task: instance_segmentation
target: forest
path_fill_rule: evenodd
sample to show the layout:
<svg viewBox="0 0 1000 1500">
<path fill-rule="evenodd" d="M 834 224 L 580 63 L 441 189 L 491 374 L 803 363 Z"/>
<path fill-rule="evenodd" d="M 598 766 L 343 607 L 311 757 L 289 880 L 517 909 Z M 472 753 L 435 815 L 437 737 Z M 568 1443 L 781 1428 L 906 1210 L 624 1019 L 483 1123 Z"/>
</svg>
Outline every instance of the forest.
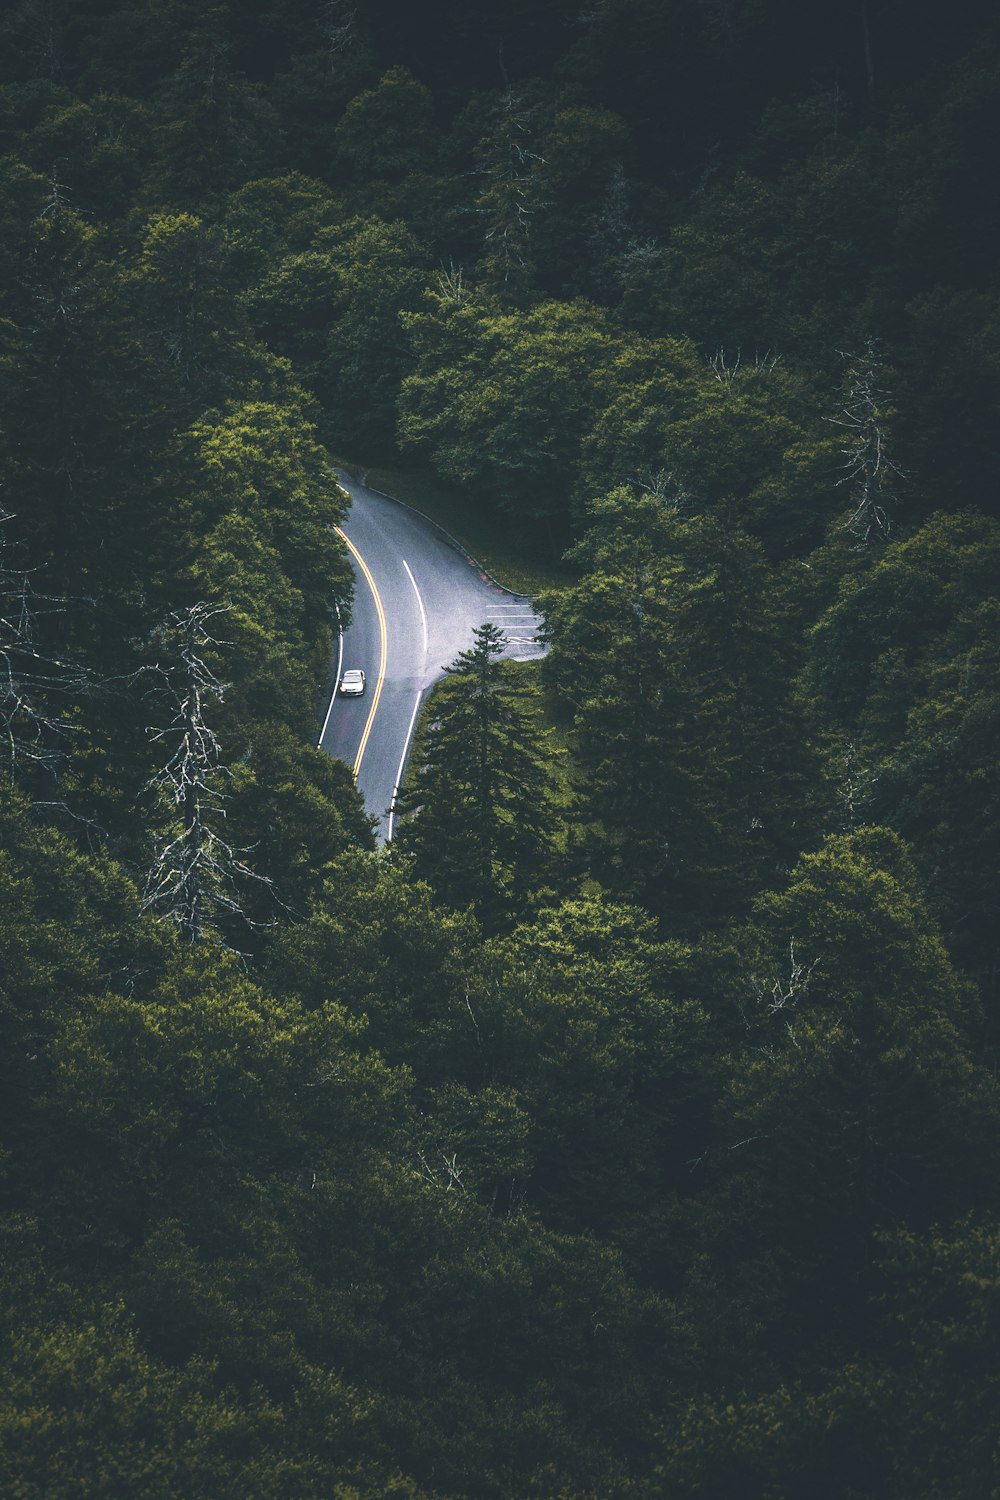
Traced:
<svg viewBox="0 0 1000 1500">
<path fill-rule="evenodd" d="M 0 1493 L 19 1500 L 976 1500 L 1000 1494 L 1000 675 L 1000 18 L 975 0 L 439 0 L 13 0 L 0 19 Z M 315 748 L 337 643 L 354 588 L 334 460 L 408 467 L 517 536 L 559 575 L 538 597 L 549 652 L 540 666 L 514 666 L 487 624 L 449 668 L 417 738 L 397 838 L 381 847 L 348 766 Z"/>
</svg>

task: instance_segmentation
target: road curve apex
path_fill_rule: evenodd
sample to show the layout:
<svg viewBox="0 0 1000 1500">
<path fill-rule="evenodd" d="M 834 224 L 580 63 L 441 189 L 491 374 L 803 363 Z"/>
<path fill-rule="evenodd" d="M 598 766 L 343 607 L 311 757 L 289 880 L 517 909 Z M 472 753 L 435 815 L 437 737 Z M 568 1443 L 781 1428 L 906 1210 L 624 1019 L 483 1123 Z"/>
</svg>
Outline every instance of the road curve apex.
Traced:
<svg viewBox="0 0 1000 1500">
<path fill-rule="evenodd" d="M 469 551 L 458 539 L 437 521 L 415 506 L 368 484 L 367 479 L 367 471 L 363 471 L 357 481 L 370 493 L 386 499 L 418 516 L 441 535 L 450 547 L 464 557 L 468 563 L 476 569 L 484 580 L 499 591 L 517 600 L 531 600 L 533 596 L 513 590 L 495 578 Z M 342 476 L 352 479 L 348 471 L 333 469 L 338 481 L 342 483 Z"/>
</svg>

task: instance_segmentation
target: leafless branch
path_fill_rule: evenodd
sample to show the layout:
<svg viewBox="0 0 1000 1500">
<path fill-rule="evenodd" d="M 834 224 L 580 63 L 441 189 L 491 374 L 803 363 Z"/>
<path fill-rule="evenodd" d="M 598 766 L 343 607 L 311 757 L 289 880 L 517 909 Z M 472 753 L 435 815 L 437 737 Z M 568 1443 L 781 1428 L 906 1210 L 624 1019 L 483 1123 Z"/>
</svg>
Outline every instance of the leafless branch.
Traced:
<svg viewBox="0 0 1000 1500">
<path fill-rule="evenodd" d="M 715 352 L 708 360 L 710 366 L 719 382 L 730 387 L 735 379 L 741 363 L 741 349 L 737 348 L 735 358 L 731 357 L 727 358 L 725 348 L 720 345 Z"/>
<path fill-rule="evenodd" d="M 813 971 L 818 960 L 814 959 L 808 967 L 797 958 L 795 938 L 791 938 L 789 945 L 789 963 L 787 975 L 762 979 L 755 975 L 750 978 L 751 989 L 758 1008 L 767 1016 L 773 1016 L 779 1011 L 796 1005 L 801 997 L 808 991 Z"/>
<path fill-rule="evenodd" d="M 486 245 L 492 252 L 494 269 L 506 283 L 528 265 L 531 218 L 540 205 L 537 193 L 537 168 L 544 160 L 529 147 L 535 110 L 524 107 L 519 98 L 508 86 L 495 113 L 493 129 L 480 145 L 478 171 L 485 181 L 476 205 L 476 211 L 490 220 L 484 236 Z"/>
<path fill-rule="evenodd" d="M 344 0 L 328 0 L 321 6 L 319 20 L 320 30 L 331 54 L 340 54 L 348 52 L 356 45 L 358 37 L 357 29 L 358 11 L 356 6 L 344 3 Z"/>
<path fill-rule="evenodd" d="M 877 343 L 870 338 L 860 356 L 840 352 L 847 363 L 847 393 L 842 404 L 830 421 L 843 431 L 843 476 L 837 484 L 849 486 L 853 493 L 853 509 L 844 523 L 845 528 L 854 536 L 859 547 L 867 547 L 874 539 L 888 540 L 891 532 L 891 521 L 888 510 L 895 497 L 892 486 L 893 476 L 904 477 L 904 472 L 888 455 L 888 391 L 880 385 L 882 366 Z"/>
<path fill-rule="evenodd" d="M 727 356 L 724 346 L 720 345 L 707 362 L 720 383 L 730 387 L 736 382 L 742 371 L 759 375 L 768 375 L 781 363 L 781 356 L 768 349 L 763 353 L 755 353 L 753 365 L 743 366 L 742 349 L 738 347 L 735 356 Z"/>
<path fill-rule="evenodd" d="M 462 1179 L 463 1168 L 457 1165 L 457 1153 L 453 1152 L 450 1157 L 442 1153 L 438 1153 L 442 1166 L 431 1164 L 425 1152 L 421 1151 L 418 1155 L 422 1175 L 425 1180 L 435 1186 L 441 1188 L 446 1192 L 457 1191 L 467 1191 Z"/>
<path fill-rule="evenodd" d="M 467 301 L 469 294 L 464 284 L 463 273 L 463 268 L 450 261 L 447 267 L 442 265 L 437 275 L 437 283 L 442 302 L 460 304 Z"/>
<path fill-rule="evenodd" d="M 9 778 L 13 779 L 20 763 L 51 766 L 57 761 L 57 742 L 77 727 L 69 714 L 70 705 L 93 686 L 92 673 L 60 654 L 52 652 L 45 644 L 44 621 L 66 613 L 71 601 L 63 596 L 42 592 L 34 586 L 35 569 L 8 566 L 5 539 L 0 530 L 0 730 L 5 744 Z M 12 513 L 0 509 L 0 528 L 13 519 Z"/>
<path fill-rule="evenodd" d="M 146 791 L 155 795 L 168 811 L 167 828 L 157 843 L 143 892 L 143 909 L 154 911 L 176 924 L 188 942 L 198 941 L 214 929 L 212 911 L 220 910 L 237 915 L 253 927 L 240 899 L 239 882 L 248 879 L 273 889 L 271 880 L 254 872 L 242 858 L 248 851 L 235 849 L 214 826 L 226 817 L 224 786 L 231 774 L 222 762 L 220 740 L 204 715 L 209 703 L 222 701 L 227 687 L 204 658 L 207 650 L 225 646 L 208 628 L 210 621 L 229 612 L 229 606 L 199 602 L 184 611 L 172 613 L 159 631 L 162 641 L 175 647 L 175 662 L 157 669 L 173 702 L 174 716 L 168 725 L 147 728 L 151 742 L 173 744 L 173 753 L 147 784 Z"/>
</svg>

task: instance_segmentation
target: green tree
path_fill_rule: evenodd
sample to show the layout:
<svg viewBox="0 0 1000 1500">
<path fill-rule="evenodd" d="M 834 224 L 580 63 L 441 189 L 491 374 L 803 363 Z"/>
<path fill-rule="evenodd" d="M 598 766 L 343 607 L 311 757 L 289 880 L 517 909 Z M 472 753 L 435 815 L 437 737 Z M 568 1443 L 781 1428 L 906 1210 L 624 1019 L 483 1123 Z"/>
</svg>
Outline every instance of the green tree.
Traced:
<svg viewBox="0 0 1000 1500">
<path fill-rule="evenodd" d="M 584 568 L 579 585 L 543 600 L 553 647 L 544 672 L 573 715 L 575 750 L 582 771 L 581 814 L 591 829 L 590 868 L 599 879 L 683 927 L 721 921 L 757 887 L 774 879 L 808 838 L 810 766 L 789 685 L 791 643 L 783 639 L 773 587 L 758 547 L 718 517 L 683 518 L 670 500 L 618 490 L 591 507 L 591 527 L 573 554 Z"/>
<path fill-rule="evenodd" d="M 347 765 L 297 738 L 284 724 L 255 720 L 247 727 L 233 775 L 227 811 L 227 826 L 235 846 L 251 849 L 254 866 L 271 880 L 285 915 L 305 916 L 322 889 L 330 866 L 347 848 L 373 848 L 371 819 L 365 814 L 363 800 Z M 261 917 L 273 910 L 265 899 Z"/>
<path fill-rule="evenodd" d="M 374 859 L 348 850 L 331 862 L 309 918 L 279 935 L 268 958 L 266 972 L 275 986 L 312 1009 L 320 1008 L 334 993 L 352 1016 L 367 1018 L 366 1041 L 395 1065 L 408 1064 L 422 1083 L 434 1085 L 449 1078 L 475 1082 L 474 1036 L 465 999 L 471 955 L 477 954 L 482 938 L 474 917 L 467 911 L 454 912 L 436 902 L 426 882 L 415 880 L 410 863 L 399 858 L 394 844 Z"/>
<path fill-rule="evenodd" d="M 232 379 L 239 362 L 240 346 L 247 334 L 247 325 L 234 295 L 234 284 L 226 279 L 222 238 L 215 228 L 191 212 L 160 213 L 150 217 L 136 261 L 131 288 L 138 315 L 156 344 L 155 355 L 161 365 L 169 365 L 189 394 L 192 418 L 206 398 L 217 399 L 220 387 Z"/>
<path fill-rule="evenodd" d="M 802 857 L 785 891 L 762 898 L 743 944 L 748 970 L 740 1003 L 746 1030 L 733 1069 L 718 1153 L 702 1164 L 717 1181 L 718 1232 L 726 1239 L 737 1222 L 743 1247 L 742 1292 L 772 1324 L 772 1347 L 793 1348 L 831 1336 L 827 1308 L 841 1316 L 871 1292 L 870 1268 L 877 1231 L 906 1225 L 917 1231 L 960 1214 L 970 1203 L 993 1213 L 1000 1118 L 994 1081 L 976 1059 L 981 1023 L 977 992 L 953 968 L 926 906 L 907 847 L 888 830 L 873 828 L 829 838 L 819 852 Z"/>
<path fill-rule="evenodd" d="M 402 807 L 410 813 L 400 832 L 400 845 L 413 854 L 416 870 L 450 906 L 472 905 L 482 919 L 493 926 L 522 905 L 528 893 L 542 882 L 551 863 L 556 816 L 545 734 L 539 727 L 530 689 L 502 657 L 507 642 L 500 628 L 487 622 L 474 632 L 474 646 L 457 657 L 433 702 L 432 717 L 421 738 Z"/>
<path fill-rule="evenodd" d="M 988 1352 L 1000 1285 L 1000 1243 L 996 1219 L 992 1214 L 981 1219 L 976 1215 L 922 1234 L 903 1229 L 879 1238 L 880 1294 L 878 1308 L 884 1328 L 887 1361 L 895 1376 L 888 1383 L 898 1495 L 972 1494 L 991 1484 L 997 1459 L 997 1433 L 991 1414 L 996 1398 L 996 1371 Z"/>
<path fill-rule="evenodd" d="M 652 297 L 653 332 L 683 332 L 709 348 L 727 344 L 763 352 L 775 343 L 780 292 L 774 264 L 783 243 L 782 226 L 785 212 L 781 197 L 771 184 L 746 172 L 739 172 L 727 186 L 714 185 L 702 197 L 695 213 L 673 230 Z"/>
<path fill-rule="evenodd" d="M 104 856 L 85 858 L 66 836 L 38 824 L 24 800 L 5 783 L 0 790 L 0 826 L 2 830 L 0 925 L 0 1017 L 4 1039 L 0 1096 L 0 1137 L 17 1170 L 28 1170 L 31 1154 L 31 1101 L 48 1085 L 51 1035 L 61 1011 L 74 1012 L 85 995 L 100 987 L 106 976 L 153 962 L 162 940 L 139 924 L 137 893 L 118 867 Z M 46 1081 L 39 1083 L 39 1062 Z"/>
<path fill-rule="evenodd" d="M 573 555 L 582 564 L 583 578 L 573 589 L 541 598 L 552 648 L 543 668 L 546 679 L 572 714 L 581 777 L 582 817 L 599 831 L 600 853 L 592 854 L 592 867 L 610 888 L 640 898 L 663 879 L 670 858 L 678 809 L 686 799 L 687 770 L 677 755 L 664 754 L 680 715 L 680 689 L 669 659 L 670 607 L 665 581 L 675 521 L 669 506 L 648 495 L 637 499 L 623 488 L 590 506 L 591 527 Z"/>
<path fill-rule="evenodd" d="M 317 1476 L 316 1460 L 290 1452 L 284 1429 L 287 1414 L 267 1398 L 218 1389 L 209 1360 L 195 1360 L 178 1370 L 150 1355 L 136 1331 L 134 1322 L 120 1305 L 110 1305 L 15 1328 L 0 1379 L 0 1452 L 6 1479 L 25 1500 L 41 1500 L 55 1490 L 108 1497 L 125 1492 L 153 1494 L 179 1493 L 205 1500 L 251 1485 L 258 1496 L 305 1495 Z"/>
<path fill-rule="evenodd" d="M 416 354 L 415 368 L 403 382 L 399 405 L 399 440 L 402 446 L 426 450 L 434 466 L 448 479 L 482 488 L 488 498 L 513 515 L 530 520 L 565 521 L 582 444 L 600 408 L 598 372 L 616 360 L 623 343 L 607 314 L 588 303 L 543 303 L 527 313 L 498 312 L 450 283 L 428 297 L 425 310 L 406 319 Z"/>
<path fill-rule="evenodd" d="M 759 1392 L 749 1390 L 732 1397 L 714 1397 L 689 1405 L 663 1425 L 662 1436 L 665 1457 L 656 1469 L 656 1480 L 668 1492 L 690 1499 L 706 1500 L 714 1494 L 739 1494 L 749 1500 L 791 1500 L 805 1488 L 818 1500 L 871 1500 L 922 1493 L 917 1489 L 897 1489 L 895 1452 L 887 1434 L 893 1423 L 892 1403 L 898 1393 L 883 1368 L 849 1364 L 803 1382 L 790 1381 Z"/>
<path fill-rule="evenodd" d="M 168 536 L 182 564 L 175 585 L 233 606 L 226 629 L 236 661 L 226 670 L 235 683 L 228 700 L 232 716 L 284 717 L 307 734 L 314 724 L 316 684 L 325 679 L 330 657 L 334 603 L 347 621 L 354 580 L 345 548 L 335 529 L 345 516 L 347 497 L 339 488 L 299 396 L 292 405 L 252 399 L 209 414 L 181 436 L 174 449 Z"/>
<path fill-rule="evenodd" d="M 20 435 L 16 444 L 6 439 L 5 508 L 19 515 L 16 535 L 31 537 L 30 552 L 34 566 L 52 564 L 47 580 L 54 591 L 81 592 L 72 543 L 83 541 L 84 526 L 80 498 L 89 492 L 94 469 L 94 447 L 89 424 L 107 431 L 97 409 L 88 340 L 93 331 L 92 304 L 97 237 L 94 227 L 73 208 L 57 172 L 42 179 L 14 162 L 5 164 L 7 193 L 3 283 L 0 289 L 0 308 L 7 323 L 8 346 L 13 360 L 0 394 L 5 430 Z"/>
<path fill-rule="evenodd" d="M 161 200 L 180 208 L 219 198 L 247 181 L 263 176 L 275 163 L 281 146 L 280 122 L 261 85 L 250 83 L 233 64 L 233 43 L 226 34 L 226 16 L 222 7 L 209 9 L 197 16 L 179 67 L 158 91 L 157 176 Z"/>
<path fill-rule="evenodd" d="M 914 853 L 955 958 L 980 981 L 992 1015 L 996 999 L 997 850 L 1000 846 L 1000 799 L 994 751 L 1000 726 L 997 637 L 1000 600 L 993 598 L 964 608 L 956 621 L 931 648 L 924 664 L 920 696 L 908 711 L 904 734 L 881 762 L 866 799 L 873 814 L 890 823 L 914 844 Z"/>
<path fill-rule="evenodd" d="M 728 511 L 737 524 L 746 525 L 746 512 L 753 513 L 755 492 L 779 471 L 786 451 L 813 435 L 812 398 L 801 380 L 775 360 L 764 355 L 752 362 L 719 346 L 709 362 L 711 389 L 701 391 L 689 414 L 684 415 L 668 429 L 665 465 L 692 496 L 696 506 Z"/>
<path fill-rule="evenodd" d="M 107 83 L 88 101 L 67 95 L 55 97 L 38 122 L 20 134 L 18 157 L 38 173 L 51 174 L 55 165 L 70 201 L 78 213 L 98 221 L 121 221 L 130 210 L 144 185 L 144 167 L 152 147 L 153 120 L 147 105 L 108 91 Z"/>
<path fill-rule="evenodd" d="M 904 728 L 908 709 L 921 693 L 928 652 L 966 609 L 993 595 L 1000 556 L 1000 529 L 995 522 L 972 511 L 955 515 L 940 512 L 910 537 L 891 544 L 873 568 L 858 577 L 845 578 L 839 597 L 811 631 L 807 687 L 816 696 L 818 709 L 833 721 L 879 747 L 894 744 Z"/>
<path fill-rule="evenodd" d="M 998 1243 L 995 1222 L 975 1226 L 967 1221 L 918 1234 L 906 1229 L 880 1235 L 870 1301 L 859 1346 L 839 1357 L 836 1350 L 804 1379 L 694 1402 L 663 1426 L 664 1459 L 656 1471 L 659 1482 L 671 1493 L 694 1498 L 734 1492 L 758 1500 L 794 1500 L 806 1483 L 810 1494 L 840 1500 L 849 1495 L 875 1500 L 927 1500 L 946 1494 L 970 1496 L 989 1489 L 996 1462 L 996 1434 L 991 1412 L 996 1395 L 989 1329 L 997 1298 Z"/>
<path fill-rule="evenodd" d="M 538 167 L 542 159 L 533 148 L 537 110 L 508 87 L 495 101 L 489 116 L 489 127 L 475 152 L 482 184 L 474 206 L 483 223 L 483 253 L 478 266 L 487 285 L 506 302 L 517 304 L 527 300 L 534 285 L 535 273 L 531 240 L 533 219 L 538 206 Z"/>
<path fill-rule="evenodd" d="M 317 232 L 308 248 L 276 261 L 249 294 L 248 302 L 263 333 L 275 350 L 293 359 L 299 371 L 324 404 L 324 425 L 333 443 L 373 451 L 392 443 L 399 386 L 412 364 L 410 344 L 401 324 L 401 314 L 417 307 L 426 284 L 425 251 L 401 221 L 388 223 L 375 216 L 355 219 Z"/>
<path fill-rule="evenodd" d="M 636 907 L 589 895 L 549 907 L 488 947 L 468 992 L 484 1080 L 514 1089 L 524 1119 L 523 1190 L 548 1223 L 568 1232 L 589 1231 L 622 1249 L 643 1280 L 662 1283 L 675 1256 L 668 1245 L 671 1200 L 690 1186 L 690 1162 L 703 1149 L 712 1074 L 705 1013 L 698 1006 L 671 994 L 654 921 Z"/>
<path fill-rule="evenodd" d="M 897 372 L 895 432 L 909 469 L 908 508 L 920 515 L 941 505 L 942 497 L 949 496 L 955 508 L 981 505 L 999 461 L 997 437 L 987 413 L 995 408 L 1000 380 L 996 332 L 1000 322 L 1000 304 L 995 294 L 983 288 L 943 285 L 930 288 L 907 304 L 905 328 L 892 350 Z M 947 233 L 956 231 L 952 212 Z"/>
<path fill-rule="evenodd" d="M 600 209 L 629 144 L 626 122 L 609 110 L 578 105 L 557 110 L 539 134 L 536 196 L 541 204 L 530 233 L 539 282 L 555 295 L 565 288 L 587 291 L 583 266 L 593 219 Z"/>
<path fill-rule="evenodd" d="M 426 165 L 432 149 L 432 98 L 429 90 L 402 67 L 394 67 L 381 77 L 376 87 L 356 95 L 347 106 L 336 128 L 337 154 L 350 175 L 362 183 L 399 181 Z"/>
<path fill-rule="evenodd" d="M 337 156 L 336 126 L 350 102 L 374 83 L 378 71 L 371 43 L 371 14 L 348 0 L 331 0 L 320 8 L 299 4 L 283 7 L 281 32 L 286 51 L 267 86 L 268 98 L 278 112 L 286 139 L 294 144 L 295 165 L 316 178 L 325 178 Z"/>
<path fill-rule="evenodd" d="M 995 911 L 991 900 L 996 800 L 991 746 L 996 709 L 992 667 L 994 655 L 991 632 L 996 611 L 1000 534 L 994 521 L 976 513 L 938 514 L 908 538 L 889 544 L 874 566 L 844 577 L 837 596 L 811 630 L 804 684 L 817 720 L 831 737 L 830 768 L 835 773 L 847 745 L 858 765 L 861 782 L 855 797 L 858 815 L 885 820 L 914 841 L 915 855 L 951 944 L 993 993 Z"/>
<path fill-rule="evenodd" d="M 418 306 L 427 278 L 425 249 L 402 223 L 373 218 L 355 221 L 319 237 L 317 244 L 329 252 L 337 281 L 334 319 L 317 374 L 317 388 L 329 413 L 328 422 L 337 440 L 358 445 L 365 451 L 383 449 L 393 441 L 399 387 L 413 365 L 410 344 L 402 324 L 403 315 Z"/>
<path fill-rule="evenodd" d="M 65 65 L 71 66 L 77 90 L 88 98 L 102 89 L 110 89 L 126 97 L 148 101 L 182 64 L 199 26 L 204 24 L 204 8 L 185 0 L 169 0 L 146 18 L 121 5 L 100 13 L 89 9 L 85 19 L 80 13 L 74 13 L 74 26 L 66 28 L 67 51 Z"/>
<path fill-rule="evenodd" d="M 309 248 L 318 232 L 338 222 L 343 216 L 342 205 L 325 183 L 295 170 L 280 175 L 248 182 L 230 195 L 226 202 L 224 219 L 227 257 L 247 282 L 257 283 L 286 255 L 303 253 Z"/>
<path fill-rule="evenodd" d="M 584 517 L 588 503 L 625 485 L 652 492 L 673 479 L 671 437 L 673 425 L 682 422 L 716 397 L 712 373 L 693 345 L 681 340 L 647 340 L 634 336 L 618 356 L 598 373 L 600 409 L 582 443 L 575 498 L 579 515 Z"/>
</svg>

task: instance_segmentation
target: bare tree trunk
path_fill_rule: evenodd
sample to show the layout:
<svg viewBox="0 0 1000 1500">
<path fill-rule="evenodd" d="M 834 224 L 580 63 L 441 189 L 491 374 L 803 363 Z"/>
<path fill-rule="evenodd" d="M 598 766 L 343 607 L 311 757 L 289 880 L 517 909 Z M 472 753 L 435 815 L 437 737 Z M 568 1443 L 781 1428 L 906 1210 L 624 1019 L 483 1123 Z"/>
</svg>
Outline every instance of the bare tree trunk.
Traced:
<svg viewBox="0 0 1000 1500">
<path fill-rule="evenodd" d="M 892 477 L 903 477 L 903 471 L 888 455 L 889 393 L 881 387 L 882 364 L 876 340 L 869 337 L 861 354 L 843 356 L 847 364 L 846 394 L 837 414 L 830 420 L 844 432 L 843 454 L 845 474 L 838 484 L 851 486 L 853 509 L 845 524 L 861 547 L 866 547 L 874 540 L 888 541 L 892 528 L 888 509 L 893 501 Z"/>
<path fill-rule="evenodd" d="M 203 764 L 197 763 L 184 788 L 183 818 L 185 843 L 180 918 L 181 931 L 187 941 L 194 942 L 202 934 L 201 889 L 201 868 L 204 837 L 201 800 Z M 188 616 L 183 652 L 186 669 L 186 695 L 183 720 L 184 739 L 189 745 L 193 745 L 198 734 L 201 705 L 198 679 L 193 616 Z"/>
<path fill-rule="evenodd" d="M 231 774 L 222 763 L 220 742 L 205 716 L 206 703 L 223 699 L 225 686 L 214 673 L 205 654 L 226 644 L 211 636 L 207 626 L 214 617 L 228 613 L 230 607 L 201 601 L 184 611 L 172 614 L 160 629 L 160 636 L 177 652 L 172 665 L 159 669 L 167 687 L 167 700 L 176 710 L 171 723 L 148 731 L 153 739 L 174 745 L 170 758 L 146 786 L 161 799 L 168 810 L 167 824 L 156 841 L 153 861 L 147 876 L 143 905 L 175 923 L 185 940 L 192 944 L 217 931 L 213 912 L 228 912 L 251 926 L 257 925 L 243 909 L 240 887 L 251 881 L 273 890 L 270 880 L 250 869 L 217 830 L 225 818 L 225 785 Z"/>
</svg>

